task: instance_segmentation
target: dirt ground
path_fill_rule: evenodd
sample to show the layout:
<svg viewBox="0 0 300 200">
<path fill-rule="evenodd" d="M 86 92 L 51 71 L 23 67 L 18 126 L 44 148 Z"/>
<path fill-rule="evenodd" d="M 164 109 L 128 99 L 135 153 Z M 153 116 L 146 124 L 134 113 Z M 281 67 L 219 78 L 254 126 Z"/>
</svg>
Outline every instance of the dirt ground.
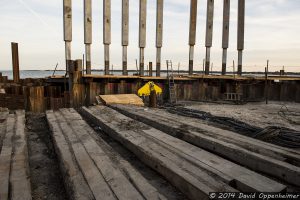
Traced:
<svg viewBox="0 0 300 200">
<path fill-rule="evenodd" d="M 213 115 L 224 117 L 228 117 L 237 119 L 246 123 L 259 127 L 264 128 L 268 126 L 281 126 L 300 131 L 300 103 L 269 102 L 268 106 L 264 102 L 254 103 L 250 103 L 243 105 L 221 104 L 212 103 L 190 102 L 181 102 L 188 108 L 195 109 L 211 113 Z"/>
<path fill-rule="evenodd" d="M 31 178 L 30 176 L 32 191 L 32 196 L 33 200 L 41 200 L 45 199 L 50 200 L 64 200 L 68 199 L 66 195 L 61 174 L 59 170 L 58 161 L 55 153 L 45 115 L 43 114 L 32 114 L 28 113 L 26 116 L 26 129 L 28 142 L 29 160 L 30 172 Z"/>
</svg>

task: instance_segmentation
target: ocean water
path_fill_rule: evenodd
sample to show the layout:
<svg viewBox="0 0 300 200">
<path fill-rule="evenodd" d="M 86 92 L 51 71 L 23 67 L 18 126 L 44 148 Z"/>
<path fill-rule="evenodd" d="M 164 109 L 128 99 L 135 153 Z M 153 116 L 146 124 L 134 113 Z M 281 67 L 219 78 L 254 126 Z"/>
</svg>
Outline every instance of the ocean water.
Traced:
<svg viewBox="0 0 300 200">
<path fill-rule="evenodd" d="M 21 70 L 20 73 L 20 77 L 21 79 L 30 78 L 42 78 L 49 77 L 53 75 L 53 71 L 47 70 Z M 1 72 L 3 76 L 8 76 L 8 79 L 13 79 L 13 75 L 12 71 L 0 71 Z M 244 76 L 254 77 L 255 76 L 264 76 L 264 73 L 246 73 L 248 72 L 244 73 Z M 114 70 L 116 71 L 111 72 L 111 74 L 116 75 L 121 75 L 123 71 L 119 70 Z M 92 74 L 98 75 L 102 75 L 105 73 L 102 71 L 92 71 Z M 289 76 L 296 77 L 300 77 L 300 73 L 289 73 Z M 65 71 L 57 71 L 56 70 L 55 75 L 65 75 Z M 133 75 L 137 71 L 131 70 L 127 72 L 129 75 Z M 168 73 L 164 70 L 162 71 L 161 72 L 161 76 L 166 76 L 167 74 Z M 187 75 L 187 72 L 183 71 L 180 71 L 180 75 Z M 212 74 L 216 75 L 220 75 L 220 72 L 213 72 Z M 154 70 L 153 72 L 153 76 L 156 76 L 156 74 Z M 275 76 L 278 74 L 270 74 L 270 76 Z M 145 73 L 146 77 L 148 74 L 148 73 L 146 70 Z M 200 72 L 194 72 L 200 74 L 203 72 L 198 71 Z M 179 73 L 175 71 L 174 72 L 175 75 Z M 229 75 L 233 73 L 228 72 L 228 76 Z"/>
<path fill-rule="evenodd" d="M 49 77 L 53 75 L 53 71 L 35 70 L 20 70 L 20 77 L 21 79 L 30 78 L 42 78 Z M 0 71 L 2 74 L 2 76 L 8 76 L 8 79 L 13 79 L 13 72 L 11 71 Z M 98 75 L 102 75 L 104 74 L 103 71 L 92 71 L 92 74 Z M 65 75 L 65 71 L 57 71 L 56 70 L 55 75 Z M 115 71 L 110 73 L 116 75 L 120 75 L 123 73 L 120 71 Z M 132 75 L 136 72 L 128 72 L 130 76 L 131 75 Z M 155 72 L 153 74 L 155 77 Z"/>
</svg>

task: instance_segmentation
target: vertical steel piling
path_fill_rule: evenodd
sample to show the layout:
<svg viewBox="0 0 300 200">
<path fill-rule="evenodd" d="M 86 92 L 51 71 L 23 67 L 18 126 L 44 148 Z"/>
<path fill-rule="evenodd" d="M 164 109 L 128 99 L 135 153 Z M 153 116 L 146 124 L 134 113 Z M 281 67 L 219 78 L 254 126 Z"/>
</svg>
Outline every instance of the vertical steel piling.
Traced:
<svg viewBox="0 0 300 200">
<path fill-rule="evenodd" d="M 85 50 L 86 68 L 86 74 L 91 74 L 91 53 L 92 35 L 92 1 L 90 0 L 84 0 L 84 36 Z"/>
<path fill-rule="evenodd" d="M 122 48 L 122 74 L 124 75 L 128 75 L 127 66 L 127 47 L 129 43 L 128 40 L 129 42 L 129 0 L 122 0 Z"/>
<path fill-rule="evenodd" d="M 105 75 L 109 75 L 110 56 L 109 53 L 109 46 L 111 43 L 111 0 L 103 0 L 103 35 L 104 53 L 104 73 Z"/>
<path fill-rule="evenodd" d="M 193 74 L 194 56 L 194 46 L 196 42 L 196 35 L 197 17 L 197 0 L 191 0 L 190 9 L 190 19 L 189 36 L 189 47 L 190 45 L 189 52 L 189 75 L 191 75 Z"/>
<path fill-rule="evenodd" d="M 238 59 L 238 75 L 242 75 L 243 56 L 244 45 L 244 41 L 245 23 L 245 0 L 238 0 L 238 36 L 237 41 Z"/>
<path fill-rule="evenodd" d="M 147 7 L 147 0 L 140 0 L 139 9 L 139 42 L 140 54 L 139 58 L 140 64 L 140 73 L 139 71 L 140 76 L 144 76 L 144 50 L 146 46 L 146 25 Z"/>
<path fill-rule="evenodd" d="M 223 29 L 222 46 L 223 50 L 222 61 L 222 75 L 226 75 L 227 59 L 227 50 L 229 46 L 229 35 L 230 17 L 230 0 L 224 0 L 223 5 Z"/>
<path fill-rule="evenodd" d="M 207 13 L 206 30 L 206 40 L 205 44 L 206 48 L 206 55 L 205 74 L 208 75 L 210 70 L 210 51 L 212 46 L 213 34 L 213 27 L 214 9 L 214 0 L 207 0 Z"/>
<path fill-rule="evenodd" d="M 157 0 L 156 18 L 156 55 L 156 76 L 160 77 L 161 63 L 161 51 L 163 40 L 163 16 L 164 0 Z"/>
</svg>

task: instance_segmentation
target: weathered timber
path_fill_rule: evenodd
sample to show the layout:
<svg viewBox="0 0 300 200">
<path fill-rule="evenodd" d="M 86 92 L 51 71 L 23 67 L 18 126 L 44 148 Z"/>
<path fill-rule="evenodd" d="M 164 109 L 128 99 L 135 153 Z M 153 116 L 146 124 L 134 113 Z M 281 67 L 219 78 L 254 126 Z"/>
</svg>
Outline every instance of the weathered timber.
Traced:
<svg viewBox="0 0 300 200">
<path fill-rule="evenodd" d="M 4 137 L 5 139 L 6 131 L 7 122 L 8 114 L 10 114 L 6 111 L 1 111 L 1 107 L 0 110 L 0 155 L 1 153 L 3 141 Z"/>
<path fill-rule="evenodd" d="M 179 138 L 197 146 L 216 153 L 256 171 L 262 172 L 283 180 L 291 184 L 299 185 L 300 168 L 286 161 L 292 160 L 296 165 L 299 161 L 299 154 L 292 153 L 281 147 L 236 134 L 232 132 L 212 127 L 204 124 L 205 123 L 193 122 L 193 120 L 185 123 L 185 118 L 159 110 L 152 110 L 144 111 L 138 108 L 134 109 L 129 109 L 124 106 L 119 105 L 113 107 L 122 113 L 133 118 L 137 118 L 141 121 L 169 134 Z M 251 148 L 252 144 L 256 147 Z"/>
<path fill-rule="evenodd" d="M 84 147 L 80 142 L 76 135 L 72 133 L 74 132 L 74 130 L 68 123 L 62 114 L 58 112 L 53 113 L 56 117 L 60 126 L 65 137 L 68 141 L 70 145 L 70 147 L 74 153 L 74 156 L 78 164 L 79 168 L 83 174 L 93 194 L 95 199 L 115 199 L 115 198 L 112 192 L 106 183 L 94 162 L 92 160 Z"/>
<path fill-rule="evenodd" d="M 33 113 L 34 112 L 40 113 L 45 111 L 46 109 L 44 94 L 44 87 L 42 86 L 39 86 L 35 87 L 30 87 L 29 91 L 30 93 L 29 95 L 30 109 Z"/>
<path fill-rule="evenodd" d="M 12 152 L 13 148 L 12 139 L 15 134 L 15 128 L 16 120 L 13 114 L 10 114 L 7 119 L 6 132 L 6 134 L 3 143 L 2 150 L 0 156 L 0 195 L 1 199 L 6 200 L 10 199 L 9 198 L 9 184 L 10 172 L 11 164 Z"/>
<path fill-rule="evenodd" d="M 19 56 L 18 43 L 11 43 L 12 52 L 12 56 L 13 72 L 13 80 L 15 83 L 19 83 L 20 82 L 20 78 L 19 63 Z"/>
<path fill-rule="evenodd" d="M 200 166 L 213 173 L 229 183 L 233 183 L 234 182 L 237 188 L 242 191 L 271 191 L 276 192 L 285 190 L 285 186 L 269 179 L 245 168 L 228 161 L 213 154 L 199 149 L 193 146 L 189 146 L 188 144 L 168 135 L 159 135 L 154 132 L 151 132 L 146 130 L 147 134 L 154 138 L 156 138 L 158 142 L 162 141 L 178 151 L 182 151 L 182 154 L 185 154 L 192 158 L 191 162 L 196 162 Z M 139 114 L 130 116 L 136 119 L 140 119 Z M 167 126 L 159 122 L 157 122 L 162 126 Z M 182 139 L 186 138 L 183 135 Z M 175 129 L 169 128 L 173 131 Z M 145 121 L 142 118 L 141 121 Z"/>
<path fill-rule="evenodd" d="M 157 193 L 150 194 L 146 192 L 145 194 L 141 193 L 141 189 L 137 190 L 135 185 L 122 173 L 118 167 L 114 165 L 103 149 L 99 146 L 95 140 L 96 134 L 92 129 L 81 117 L 74 109 L 60 109 L 60 111 L 47 113 L 47 117 L 51 127 L 55 126 L 59 126 L 61 134 L 65 136 L 73 157 L 77 161 L 78 169 L 83 176 L 92 192 L 95 199 L 144 199 L 145 196 L 149 196 L 154 197 L 151 199 L 158 199 L 162 196 Z M 95 166 L 91 166 L 93 162 Z"/>
<path fill-rule="evenodd" d="M 93 195 L 77 165 L 68 143 L 65 137 L 62 132 L 61 128 L 58 123 L 53 111 L 47 111 L 47 117 L 48 123 L 52 133 L 54 144 L 55 150 L 59 160 L 60 164 L 60 168 L 64 177 L 64 183 L 68 193 L 69 197 L 75 200 L 89 200 L 94 199 Z"/>
<path fill-rule="evenodd" d="M 31 192 L 31 188 L 29 176 L 28 161 L 28 156 L 27 143 L 25 133 L 25 111 L 16 111 L 16 114 L 10 114 L 7 119 L 6 128 L 6 132 L 0 156 L 0 195 L 1 199 L 6 200 L 10 199 L 17 200 L 32 200 Z"/>
<path fill-rule="evenodd" d="M 16 111 L 16 126 L 15 135 L 13 139 L 13 155 L 11 163 L 10 182 L 10 186 L 11 192 L 10 190 L 11 199 L 16 200 L 32 200 L 31 193 L 31 188 L 29 171 L 28 154 L 27 141 L 25 133 L 25 111 Z"/>
<path fill-rule="evenodd" d="M 161 194 L 159 192 L 150 182 L 150 181 L 143 176 L 132 164 L 125 159 L 118 153 L 114 154 L 113 153 L 114 162 L 118 164 L 119 169 L 123 172 L 130 181 L 137 189 L 142 195 L 145 199 L 156 199 L 165 200 L 166 198 Z M 104 151 L 108 154 L 107 152 L 111 153 L 117 151 L 113 148 L 100 137 L 97 133 L 93 131 L 89 131 L 91 128 L 88 124 L 84 123 L 83 122 L 82 126 L 86 131 L 87 129 L 90 135 Z"/>
<path fill-rule="evenodd" d="M 121 172 L 117 167 L 112 164 L 112 162 L 102 149 L 97 144 L 90 134 L 93 134 L 94 132 L 83 120 L 79 114 L 73 109 L 61 109 L 61 113 L 63 114 L 67 121 L 71 126 L 78 138 L 84 146 L 89 155 L 96 165 L 104 178 L 107 184 L 112 190 L 117 199 L 144 199 L 141 195 L 134 187 L 130 182 Z"/>
<path fill-rule="evenodd" d="M 85 107 L 81 109 L 81 113 L 99 126 L 112 137 L 120 142 L 136 155 L 145 163 L 152 168 L 157 171 L 170 181 L 174 185 L 191 199 L 208 199 L 208 195 L 209 191 L 236 191 L 236 190 L 223 182 L 219 181 L 214 177 L 210 175 L 204 170 L 187 161 L 177 154 L 165 148 L 153 140 L 140 133 L 150 128 L 141 126 L 143 125 L 138 125 L 138 132 L 133 130 L 136 128 L 124 129 L 125 124 L 137 123 L 109 108 L 101 107 L 87 109 Z M 164 134 L 161 131 L 160 134 Z"/>
</svg>

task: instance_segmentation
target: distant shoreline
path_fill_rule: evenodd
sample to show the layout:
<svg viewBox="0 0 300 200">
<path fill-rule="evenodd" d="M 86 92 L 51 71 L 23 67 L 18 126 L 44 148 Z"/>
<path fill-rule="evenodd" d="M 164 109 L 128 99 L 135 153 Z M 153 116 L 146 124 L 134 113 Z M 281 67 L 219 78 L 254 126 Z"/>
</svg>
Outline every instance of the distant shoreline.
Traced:
<svg viewBox="0 0 300 200">
<path fill-rule="evenodd" d="M 21 70 L 19 71 L 28 72 L 30 71 L 35 72 L 33 71 L 40 72 L 52 72 L 55 70 Z M 265 74 L 265 72 L 258 71 L 248 72 L 246 71 L 242 73 L 245 74 Z M 184 74 L 189 72 L 186 70 L 173 70 L 174 75 L 175 74 L 180 73 Z M 285 72 L 286 75 L 300 75 L 300 72 Z M 92 72 L 104 72 L 104 70 L 100 70 L 102 69 L 98 70 L 92 70 Z M 274 71 L 276 72 L 270 72 L 267 74 L 279 74 L 279 71 Z M 12 70 L 0 70 L 0 72 L 12 72 Z M 215 74 L 219 74 L 222 72 L 218 71 L 212 71 L 214 72 L 209 72 Z M 199 74 L 204 72 L 198 70 L 193 72 L 196 74 L 198 73 Z M 122 72 L 122 70 L 121 70 L 115 69 L 117 70 L 113 70 L 113 72 Z M 128 70 L 128 72 L 137 72 L 137 70 Z M 56 70 L 56 72 L 63 72 L 66 70 Z M 167 70 L 161 70 L 162 73 L 167 73 Z M 232 71 L 228 71 L 227 74 L 233 74 L 233 72 Z M 147 72 L 148 72 L 148 70 L 144 70 Z M 155 72 L 155 70 L 152 71 Z M 110 71 L 112 71 L 111 69 Z"/>
</svg>

